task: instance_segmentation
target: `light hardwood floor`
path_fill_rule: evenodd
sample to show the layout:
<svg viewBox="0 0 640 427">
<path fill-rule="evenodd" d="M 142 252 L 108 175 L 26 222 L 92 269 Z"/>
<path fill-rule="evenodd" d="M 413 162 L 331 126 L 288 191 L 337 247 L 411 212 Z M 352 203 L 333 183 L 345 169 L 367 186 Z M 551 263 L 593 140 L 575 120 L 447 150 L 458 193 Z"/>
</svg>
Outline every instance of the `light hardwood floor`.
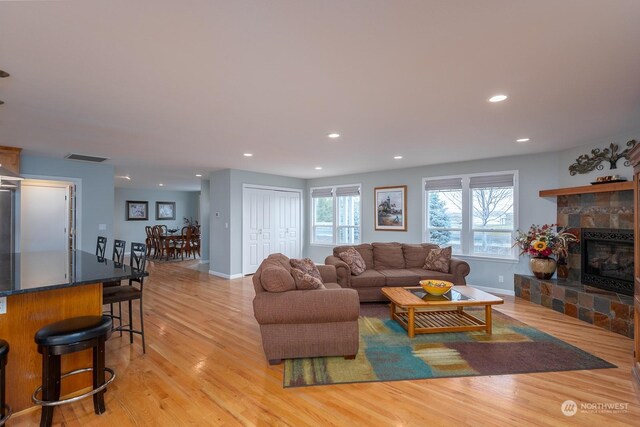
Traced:
<svg viewBox="0 0 640 427">
<path fill-rule="evenodd" d="M 145 307 L 147 354 L 142 356 L 139 337 L 131 347 L 127 337 L 114 336 L 108 343 L 107 365 L 115 368 L 118 377 L 106 395 L 107 412 L 100 416 L 94 415 L 91 399 L 59 407 L 53 423 L 70 426 L 173 426 L 177 425 L 316 426 L 427 426 L 452 425 L 502 426 L 583 425 L 589 426 L 640 425 L 639 393 L 631 379 L 632 340 L 513 297 L 505 297 L 505 304 L 496 309 L 553 335 L 619 366 L 615 369 L 354 384 L 282 389 L 283 366 L 268 366 L 261 347 L 259 328 L 253 317 L 252 302 L 254 291 L 250 279 L 224 280 L 196 270 L 192 262 L 150 265 L 151 275 L 145 284 Z M 628 403 L 628 413 L 578 413 L 569 419 L 560 412 L 561 403 L 569 399 L 582 403 Z M 13 418 L 8 426 L 37 425 L 40 413 L 36 410 Z"/>
</svg>

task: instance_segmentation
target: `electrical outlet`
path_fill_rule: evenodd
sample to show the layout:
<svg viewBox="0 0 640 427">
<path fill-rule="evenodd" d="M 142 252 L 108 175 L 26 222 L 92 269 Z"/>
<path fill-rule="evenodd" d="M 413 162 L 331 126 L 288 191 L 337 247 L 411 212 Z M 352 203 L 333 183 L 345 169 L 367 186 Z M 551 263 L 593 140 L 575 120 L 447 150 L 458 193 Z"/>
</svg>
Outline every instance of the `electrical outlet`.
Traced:
<svg viewBox="0 0 640 427">
<path fill-rule="evenodd" d="M 504 283 L 504 277 L 503 275 L 499 275 L 498 278 L 498 282 L 500 283 Z"/>
<path fill-rule="evenodd" d="M 1 297 L 0 300 L 0 314 L 6 314 L 7 310 L 7 298 L 5 297 Z"/>
</svg>

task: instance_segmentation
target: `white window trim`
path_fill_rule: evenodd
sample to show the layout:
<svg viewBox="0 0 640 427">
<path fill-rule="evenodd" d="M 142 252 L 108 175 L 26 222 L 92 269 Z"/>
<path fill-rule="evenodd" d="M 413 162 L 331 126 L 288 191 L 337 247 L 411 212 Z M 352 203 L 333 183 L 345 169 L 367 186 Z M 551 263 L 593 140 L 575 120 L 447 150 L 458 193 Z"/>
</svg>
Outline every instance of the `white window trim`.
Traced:
<svg viewBox="0 0 640 427">
<path fill-rule="evenodd" d="M 513 198 L 514 202 L 513 211 L 513 228 L 514 232 L 519 229 L 519 170 L 508 170 L 506 171 L 499 171 L 464 174 L 459 174 L 444 176 L 423 177 L 422 180 L 422 237 L 424 242 L 428 242 L 427 192 L 425 189 L 426 183 L 429 181 L 453 178 L 462 178 L 462 199 L 467 201 L 469 207 L 471 203 L 471 192 L 469 187 L 470 177 L 490 176 L 494 175 L 513 174 Z M 455 257 L 506 262 L 519 262 L 519 256 L 516 248 L 512 247 L 510 253 L 510 257 L 495 257 L 475 254 L 471 253 L 473 229 L 471 210 L 467 209 L 462 211 L 462 225 L 461 237 L 463 248 L 463 254 L 454 254 Z M 465 230 L 465 223 L 468 228 Z"/>
<path fill-rule="evenodd" d="M 354 184 L 326 185 L 318 186 L 309 188 L 309 199 L 310 203 L 309 210 L 310 214 L 309 225 L 310 223 L 309 232 L 309 246 L 326 247 L 334 247 L 338 245 L 337 241 L 338 235 L 338 228 L 343 228 L 347 226 L 338 226 L 338 215 L 337 202 L 336 189 L 346 187 L 358 186 L 360 191 L 360 223 L 358 227 L 360 239 L 360 244 L 362 240 L 362 183 L 352 183 Z M 314 189 L 323 189 L 326 188 L 333 188 L 333 243 L 330 244 L 326 243 L 315 243 L 314 238 L 315 220 L 314 216 L 315 214 L 312 194 Z"/>
</svg>

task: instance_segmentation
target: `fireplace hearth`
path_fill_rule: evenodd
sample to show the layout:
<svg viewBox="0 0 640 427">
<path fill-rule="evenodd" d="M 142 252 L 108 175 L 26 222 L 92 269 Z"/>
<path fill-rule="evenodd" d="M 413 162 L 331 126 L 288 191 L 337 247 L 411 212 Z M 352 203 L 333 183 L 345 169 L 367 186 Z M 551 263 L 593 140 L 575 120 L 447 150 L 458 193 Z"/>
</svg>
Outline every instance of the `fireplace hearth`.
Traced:
<svg viewBox="0 0 640 427">
<path fill-rule="evenodd" d="M 634 230 L 618 229 L 605 229 L 583 228 L 581 232 L 581 282 L 586 285 L 627 295 L 633 295 L 634 271 Z"/>
</svg>

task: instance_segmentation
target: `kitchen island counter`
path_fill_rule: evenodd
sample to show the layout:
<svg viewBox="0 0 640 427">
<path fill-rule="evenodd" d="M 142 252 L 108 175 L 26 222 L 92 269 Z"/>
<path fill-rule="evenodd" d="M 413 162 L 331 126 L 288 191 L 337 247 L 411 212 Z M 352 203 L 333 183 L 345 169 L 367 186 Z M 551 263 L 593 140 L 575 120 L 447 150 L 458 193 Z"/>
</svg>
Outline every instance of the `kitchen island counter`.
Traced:
<svg viewBox="0 0 640 427">
<path fill-rule="evenodd" d="M 102 282 L 123 280 L 123 285 L 127 285 L 126 279 L 149 275 L 84 251 L 62 251 L 0 254 L 0 298 L 6 298 L 6 313 L 0 313 L 0 337 L 9 342 L 10 348 L 6 370 L 7 380 L 7 401 L 16 412 L 32 407 L 31 394 L 41 383 L 42 358 L 34 341 L 36 331 L 50 323 L 78 316 L 98 316 L 102 314 Z M 64 356 L 62 360 L 62 372 L 92 366 L 92 354 L 91 349 Z M 68 395 L 91 387 L 91 372 L 67 378 L 62 381 L 62 396 Z"/>
<path fill-rule="evenodd" d="M 26 293 L 65 288 L 93 283 L 122 280 L 137 276 L 144 276 L 148 273 L 133 272 L 129 266 L 115 263 L 105 258 L 101 258 L 92 253 L 81 251 L 49 251 L 45 252 L 33 252 L 0 254 L 0 297 Z"/>
</svg>

